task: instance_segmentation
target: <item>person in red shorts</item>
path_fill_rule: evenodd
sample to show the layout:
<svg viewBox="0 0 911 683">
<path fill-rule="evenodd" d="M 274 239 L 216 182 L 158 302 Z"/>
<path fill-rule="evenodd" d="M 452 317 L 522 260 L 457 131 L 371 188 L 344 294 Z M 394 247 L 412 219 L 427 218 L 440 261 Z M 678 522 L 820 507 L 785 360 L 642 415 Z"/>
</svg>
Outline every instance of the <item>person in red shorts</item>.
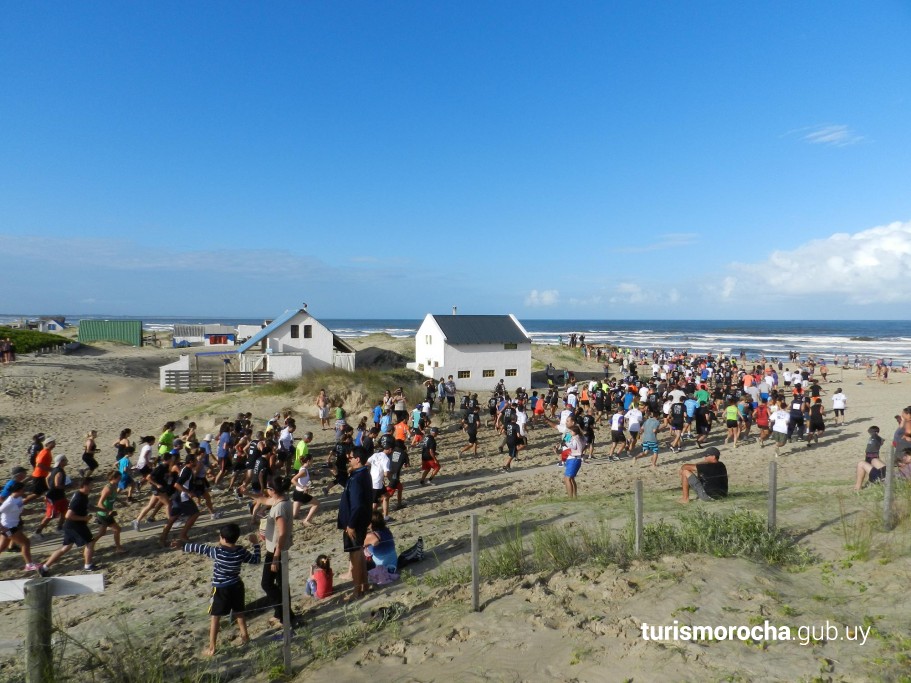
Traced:
<svg viewBox="0 0 911 683">
<path fill-rule="evenodd" d="M 433 485 L 433 479 L 439 472 L 441 468 L 437 458 L 437 448 L 436 437 L 439 432 L 438 428 L 434 427 L 429 430 L 429 434 L 425 437 L 421 445 L 421 463 L 422 475 L 420 481 L 420 485 Z"/>
<path fill-rule="evenodd" d="M 64 521 L 68 508 L 68 502 L 66 498 L 66 492 L 67 476 L 65 470 L 68 461 L 65 455 L 59 453 L 54 459 L 54 467 L 47 476 L 47 486 L 45 515 L 34 534 L 40 537 L 44 529 L 52 519 L 58 518 L 58 530 L 62 530 Z"/>
</svg>

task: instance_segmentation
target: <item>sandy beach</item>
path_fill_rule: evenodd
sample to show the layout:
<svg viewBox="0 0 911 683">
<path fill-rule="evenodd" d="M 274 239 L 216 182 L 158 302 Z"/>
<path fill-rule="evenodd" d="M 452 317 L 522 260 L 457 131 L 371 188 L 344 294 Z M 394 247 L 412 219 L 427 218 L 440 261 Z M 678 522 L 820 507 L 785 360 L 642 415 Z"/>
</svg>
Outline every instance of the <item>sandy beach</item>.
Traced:
<svg viewBox="0 0 911 683">
<path fill-rule="evenodd" d="M 165 393 L 158 389 L 158 367 L 176 358 L 174 350 L 100 345 L 69 354 L 25 358 L 0 370 L 0 473 L 26 463 L 25 450 L 34 432 L 51 433 L 72 464 L 80 461 L 84 433 L 97 429 L 102 470 L 114 464 L 113 442 L 122 428 L 158 436 L 165 421 L 196 422 L 201 436 L 241 410 L 251 411 L 258 426 L 279 410 L 290 409 L 298 421 L 298 433 L 313 430 L 317 495 L 322 507 L 312 527 L 296 526 L 291 571 L 293 605 L 307 623 L 295 638 L 297 680 L 318 681 L 397 679 L 417 681 L 896 680 L 911 673 L 905 596 L 911 575 L 911 539 L 907 515 L 890 534 L 878 530 L 883 492 L 875 486 L 853 494 L 854 469 L 864 452 L 868 426 L 877 424 L 888 442 L 895 427 L 894 417 L 908 402 L 909 375 L 897 372 L 887 384 L 870 380 L 862 370 L 834 370 L 824 386 L 824 405 L 831 414 L 831 393 L 840 386 L 848 397 L 847 424 L 828 428 L 817 447 L 793 442 L 778 461 L 778 526 L 796 535 L 814 560 L 800 569 L 772 569 L 753 560 L 696 555 L 670 556 L 618 566 L 580 566 L 481 582 L 482 612 L 471 613 L 469 586 L 438 577 L 467 567 L 469 514 L 479 512 L 483 544 L 493 546 L 504 529 L 519 530 L 529 545 L 535 529 L 556 526 L 569 534 L 601 524 L 619 535 L 629 522 L 635 480 L 643 480 L 645 522 L 673 519 L 680 514 L 679 466 L 699 458 L 693 444 L 677 455 L 663 447 L 657 470 L 645 462 L 610 462 L 603 457 L 610 434 L 604 424 L 597 433 L 596 458 L 584 465 L 578 479 L 580 497 L 568 502 L 552 450 L 558 436 L 553 428 L 534 429 L 513 473 L 500 474 L 499 436 L 482 428 L 479 457 L 455 455 L 467 439 L 447 415 L 438 416 L 442 470 L 436 487 L 418 487 L 419 469 L 412 467 L 404 478 L 406 508 L 393 512 L 396 543 L 403 550 L 421 536 L 429 553 L 404 581 L 377 589 L 352 607 L 340 602 L 351 581 L 336 579 L 336 597 L 320 602 L 303 595 L 310 565 L 320 552 L 331 556 L 338 575 L 346 570 L 335 518 L 338 496 L 318 493 L 330 476 L 323 467 L 334 432 L 320 430 L 313 402 L 319 387 L 306 384 L 285 395 L 250 389 L 234 393 Z M 55 599 L 54 612 L 58 626 L 89 647 L 109 652 L 118 636 L 128 632 L 164 651 L 166 661 L 196 661 L 206 638 L 211 564 L 180 552 L 159 550 L 154 540 L 161 522 L 140 533 L 124 530 L 125 555 L 114 556 L 110 537 L 99 542 L 98 558 L 107 584 L 102 594 Z M 839 636 L 784 642 L 653 642 L 642 638 L 642 623 L 669 625 L 677 623 L 748 627 L 766 622 L 792 628 L 837 625 Z M 724 431 L 716 426 L 709 443 L 720 447 L 730 475 L 731 497 L 709 505 L 717 511 L 751 510 L 765 515 L 770 449 L 750 441 L 736 449 L 720 444 Z M 250 619 L 251 644 L 244 649 L 230 645 L 235 627 L 225 626 L 219 656 L 198 666 L 233 680 L 267 681 L 279 654 L 264 612 Z M 0 679 L 23 680 L 22 649 L 26 626 L 21 603 L 0 603 Z M 369 621 L 371 612 L 395 606 L 394 622 L 330 656 L 313 658 L 300 639 L 333 644 L 332 634 Z M 388 366 L 413 355 L 413 342 L 376 335 L 352 341 L 361 353 L 357 362 Z M 579 378 L 601 372 L 601 365 L 565 347 L 535 346 L 533 370 L 540 374 L 547 362 L 574 370 Z M 247 532 L 252 529 L 244 507 L 225 491 L 214 491 L 215 505 Z M 353 390 L 344 397 L 351 424 L 367 412 L 371 398 Z M 202 516 L 191 534 L 193 540 L 216 542 L 219 521 Z M 0 580 L 24 578 L 20 556 L 0 556 Z M 261 597 L 258 567 L 244 570 L 248 602 Z M 33 540 L 33 554 L 39 562 L 59 544 L 59 536 Z M 57 574 L 77 573 L 82 567 L 75 551 L 59 563 Z M 130 521 L 141 506 L 120 499 L 121 521 Z M 24 521 L 30 531 L 38 521 L 37 505 Z M 867 642 L 845 638 L 864 628 Z M 903 490 L 898 497 L 906 515 L 909 496 Z"/>
</svg>

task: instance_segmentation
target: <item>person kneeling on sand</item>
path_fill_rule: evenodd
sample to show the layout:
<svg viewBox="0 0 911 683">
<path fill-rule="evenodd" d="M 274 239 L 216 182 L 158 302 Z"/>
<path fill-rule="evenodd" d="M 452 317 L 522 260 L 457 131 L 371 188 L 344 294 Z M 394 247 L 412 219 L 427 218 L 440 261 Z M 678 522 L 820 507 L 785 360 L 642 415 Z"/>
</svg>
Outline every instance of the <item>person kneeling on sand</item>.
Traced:
<svg viewBox="0 0 911 683">
<path fill-rule="evenodd" d="M 704 451 L 704 461 L 695 464 L 689 463 L 683 465 L 680 470 L 682 489 L 681 503 L 689 503 L 689 492 L 692 487 L 701 501 L 710 501 L 728 496 L 728 475 L 725 465 L 720 462 L 720 451 L 713 446 Z"/>
<path fill-rule="evenodd" d="M 865 477 L 869 476 L 869 483 L 876 483 L 885 480 L 887 465 L 877 457 L 858 462 L 856 472 L 855 492 L 859 492 L 863 486 Z M 896 463 L 895 476 L 902 479 L 911 480 L 911 448 L 906 448 L 902 453 Z"/>
</svg>

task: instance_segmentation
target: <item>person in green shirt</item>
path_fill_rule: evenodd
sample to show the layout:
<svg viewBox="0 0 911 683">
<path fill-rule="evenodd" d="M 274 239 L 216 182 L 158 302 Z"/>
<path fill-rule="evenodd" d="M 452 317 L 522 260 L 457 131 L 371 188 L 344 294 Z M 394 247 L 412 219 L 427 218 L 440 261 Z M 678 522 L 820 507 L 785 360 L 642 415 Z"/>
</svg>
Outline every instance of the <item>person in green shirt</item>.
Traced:
<svg viewBox="0 0 911 683">
<path fill-rule="evenodd" d="M 175 426 L 175 422 L 167 422 L 162 429 L 164 430 L 158 440 L 159 444 L 158 451 L 159 455 L 163 455 L 172 449 L 175 436 L 173 432 Z"/>
<path fill-rule="evenodd" d="M 704 403 L 708 406 L 710 399 L 710 395 L 706 388 L 706 384 L 700 384 L 698 389 L 694 394 L 695 400 L 700 404 Z"/>
<path fill-rule="evenodd" d="M 295 454 L 293 464 L 293 471 L 300 471 L 303 462 L 309 454 L 309 444 L 312 442 L 313 436 L 312 432 L 307 431 L 301 438 L 296 445 L 295 450 Z"/>
<path fill-rule="evenodd" d="M 727 435 L 724 442 L 726 444 L 733 439 L 733 444 L 736 449 L 740 430 L 743 420 L 738 407 L 738 400 L 732 399 L 728 402 L 728 406 L 724 410 L 724 414 L 727 430 Z"/>
</svg>

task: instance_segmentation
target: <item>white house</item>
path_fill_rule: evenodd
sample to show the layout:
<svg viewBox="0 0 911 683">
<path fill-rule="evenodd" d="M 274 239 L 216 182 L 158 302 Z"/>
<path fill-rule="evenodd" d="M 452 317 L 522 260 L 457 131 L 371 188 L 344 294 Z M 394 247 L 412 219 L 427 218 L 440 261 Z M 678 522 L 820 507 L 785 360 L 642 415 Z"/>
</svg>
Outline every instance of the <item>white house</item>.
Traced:
<svg viewBox="0 0 911 683">
<path fill-rule="evenodd" d="M 236 350 L 240 357 L 240 371 L 271 371 L 276 379 L 289 379 L 299 377 L 308 371 L 327 368 L 335 366 L 350 371 L 354 371 L 355 359 L 354 349 L 308 313 L 306 309 L 287 311 L 254 334 Z"/>
<path fill-rule="evenodd" d="M 45 319 L 38 320 L 35 324 L 35 328 L 41 332 L 57 332 L 62 331 L 67 327 L 62 319 L 43 318 Z"/>
<path fill-rule="evenodd" d="M 235 328 L 226 325 L 216 324 L 197 325 L 185 324 L 175 324 L 172 338 L 172 345 L 176 347 L 182 347 L 196 345 L 221 345 L 234 344 L 237 336 Z"/>
<path fill-rule="evenodd" d="M 513 315 L 436 315 L 428 314 L 418 328 L 415 339 L 416 363 L 409 365 L 425 376 L 437 378 L 452 376 L 458 388 L 490 392 L 502 378 L 506 388 L 511 391 L 519 387 L 529 388 L 531 381 L 531 340 L 526 330 Z"/>
</svg>

